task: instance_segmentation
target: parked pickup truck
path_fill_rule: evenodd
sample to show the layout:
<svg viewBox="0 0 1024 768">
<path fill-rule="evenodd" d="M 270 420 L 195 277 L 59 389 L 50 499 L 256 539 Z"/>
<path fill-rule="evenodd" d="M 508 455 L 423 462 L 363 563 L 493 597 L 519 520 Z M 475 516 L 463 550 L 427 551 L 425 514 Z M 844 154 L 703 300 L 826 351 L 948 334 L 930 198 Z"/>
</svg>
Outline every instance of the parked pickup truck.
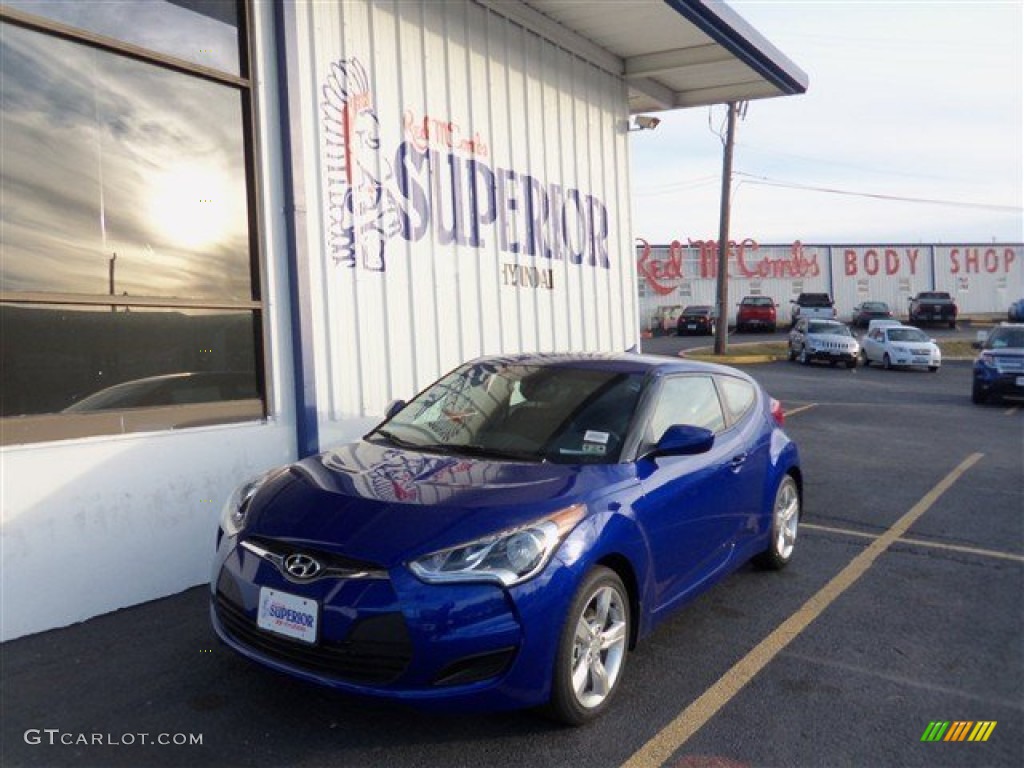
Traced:
<svg viewBox="0 0 1024 768">
<path fill-rule="evenodd" d="M 955 328 L 958 310 L 954 301 L 948 292 L 921 292 L 909 300 L 909 324 L 920 325 L 930 323 L 945 323 L 951 328 Z"/>
<path fill-rule="evenodd" d="M 795 326 L 798 320 L 806 318 L 832 320 L 836 318 L 837 313 L 832 300 L 828 293 L 800 293 L 796 299 L 790 301 L 793 305 L 791 312 L 791 327 Z"/>
</svg>

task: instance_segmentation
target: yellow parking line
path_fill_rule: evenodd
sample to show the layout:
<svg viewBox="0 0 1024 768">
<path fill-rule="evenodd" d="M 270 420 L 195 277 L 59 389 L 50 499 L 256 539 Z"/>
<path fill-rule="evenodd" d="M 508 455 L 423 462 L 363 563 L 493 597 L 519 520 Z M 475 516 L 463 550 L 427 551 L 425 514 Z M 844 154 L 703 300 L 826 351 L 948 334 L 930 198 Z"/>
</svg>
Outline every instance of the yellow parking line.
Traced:
<svg viewBox="0 0 1024 768">
<path fill-rule="evenodd" d="M 814 403 L 803 406 L 784 412 L 784 414 L 787 418 L 815 407 L 817 406 L 817 403 Z"/>
<path fill-rule="evenodd" d="M 880 555 L 898 539 L 966 472 L 984 455 L 974 452 L 935 486 L 916 504 L 845 567 L 802 606 L 724 674 L 721 678 L 627 760 L 621 768 L 654 768 L 663 764 L 746 685 L 758 673 L 814 620 L 865 573 Z"/>
<path fill-rule="evenodd" d="M 901 537 L 898 541 L 905 544 L 994 558 L 1024 563 L 1024 556 L 1002 551 L 938 542 L 927 541 L 921 539 Z M 862 538 L 876 539 L 879 535 L 855 530 L 812 524 L 801 524 L 801 529 L 808 529 Z"/>
</svg>

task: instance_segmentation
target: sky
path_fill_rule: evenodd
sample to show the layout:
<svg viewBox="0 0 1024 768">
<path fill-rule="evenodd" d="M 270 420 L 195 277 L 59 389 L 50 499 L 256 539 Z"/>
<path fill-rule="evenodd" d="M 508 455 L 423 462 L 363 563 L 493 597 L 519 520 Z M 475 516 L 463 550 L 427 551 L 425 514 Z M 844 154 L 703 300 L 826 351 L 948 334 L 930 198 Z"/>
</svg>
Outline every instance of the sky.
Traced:
<svg viewBox="0 0 1024 768">
<path fill-rule="evenodd" d="M 728 5 L 807 74 L 810 83 L 806 94 L 751 101 L 735 130 L 730 240 L 751 238 L 762 244 L 805 243 L 970 243 L 1024 242 L 1024 0 L 951 2 L 875 0 L 730 0 Z M 634 234 L 652 243 L 718 238 L 720 210 L 725 106 L 657 113 L 663 122 L 655 130 L 630 133 Z"/>
</svg>

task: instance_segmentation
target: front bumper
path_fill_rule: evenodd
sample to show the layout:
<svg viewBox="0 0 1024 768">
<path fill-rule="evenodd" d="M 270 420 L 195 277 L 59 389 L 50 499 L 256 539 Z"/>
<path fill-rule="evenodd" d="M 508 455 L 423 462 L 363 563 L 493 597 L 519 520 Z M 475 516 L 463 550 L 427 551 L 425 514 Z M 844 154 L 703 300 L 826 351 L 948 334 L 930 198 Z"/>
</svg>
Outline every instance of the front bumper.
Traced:
<svg viewBox="0 0 1024 768">
<path fill-rule="evenodd" d="M 1002 373 L 987 367 L 975 366 L 973 375 L 975 386 L 986 396 L 1024 398 L 1024 373 L 1020 372 Z"/>
<path fill-rule="evenodd" d="M 843 363 L 855 362 L 859 360 L 859 351 L 849 350 L 837 350 L 831 349 L 813 350 L 808 347 L 807 354 L 809 360 L 835 362 L 845 362 Z"/>
<path fill-rule="evenodd" d="M 499 709 L 535 706 L 549 699 L 555 647 L 562 627 L 551 616 L 564 616 L 573 591 L 571 570 L 554 559 L 545 571 L 527 583 L 506 589 L 494 584 L 426 585 L 402 567 L 391 568 L 386 577 L 366 580 L 325 577 L 302 585 L 286 579 L 275 566 L 237 545 L 237 539 L 223 536 L 211 582 L 211 620 L 217 634 L 230 648 L 254 661 L 294 677 L 346 692 L 458 710 L 473 708 Z M 257 618 L 262 587 L 312 600 L 317 606 L 319 620 L 316 643 L 303 642 L 259 628 Z"/>
<path fill-rule="evenodd" d="M 890 352 L 892 364 L 898 366 L 912 367 L 915 366 L 937 367 L 941 366 L 941 357 L 930 355 L 915 355 L 911 353 Z"/>
</svg>

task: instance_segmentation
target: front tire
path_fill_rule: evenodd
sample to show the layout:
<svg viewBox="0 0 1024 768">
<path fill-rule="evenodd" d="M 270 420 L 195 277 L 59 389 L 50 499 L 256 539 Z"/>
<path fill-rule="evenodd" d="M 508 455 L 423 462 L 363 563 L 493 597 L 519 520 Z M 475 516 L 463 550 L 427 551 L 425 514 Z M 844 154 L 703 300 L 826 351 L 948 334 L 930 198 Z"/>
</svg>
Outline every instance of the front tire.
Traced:
<svg viewBox="0 0 1024 768">
<path fill-rule="evenodd" d="M 552 695 L 549 706 L 549 714 L 560 722 L 571 725 L 580 725 L 598 717 L 606 710 L 619 686 L 625 667 L 632 620 L 628 595 L 622 580 L 613 570 L 597 565 L 587 574 L 579 588 L 567 613 L 556 653 Z"/>
<path fill-rule="evenodd" d="M 782 570 L 790 561 L 794 552 L 801 513 L 801 504 L 799 490 L 792 475 L 787 474 L 780 483 L 776 492 L 772 513 L 771 542 L 769 548 L 753 558 L 755 565 L 770 570 Z"/>
<path fill-rule="evenodd" d="M 971 399 L 973 404 L 979 405 L 984 404 L 988 401 L 988 396 L 984 391 L 977 383 L 973 383 Z"/>
<path fill-rule="evenodd" d="M 798 356 L 798 360 L 801 364 L 806 366 L 810 364 L 810 358 L 807 353 L 806 346 L 802 345 Z"/>
<path fill-rule="evenodd" d="M 883 368 L 886 370 L 890 370 L 893 368 L 889 354 L 885 353 L 883 357 Z"/>
</svg>

